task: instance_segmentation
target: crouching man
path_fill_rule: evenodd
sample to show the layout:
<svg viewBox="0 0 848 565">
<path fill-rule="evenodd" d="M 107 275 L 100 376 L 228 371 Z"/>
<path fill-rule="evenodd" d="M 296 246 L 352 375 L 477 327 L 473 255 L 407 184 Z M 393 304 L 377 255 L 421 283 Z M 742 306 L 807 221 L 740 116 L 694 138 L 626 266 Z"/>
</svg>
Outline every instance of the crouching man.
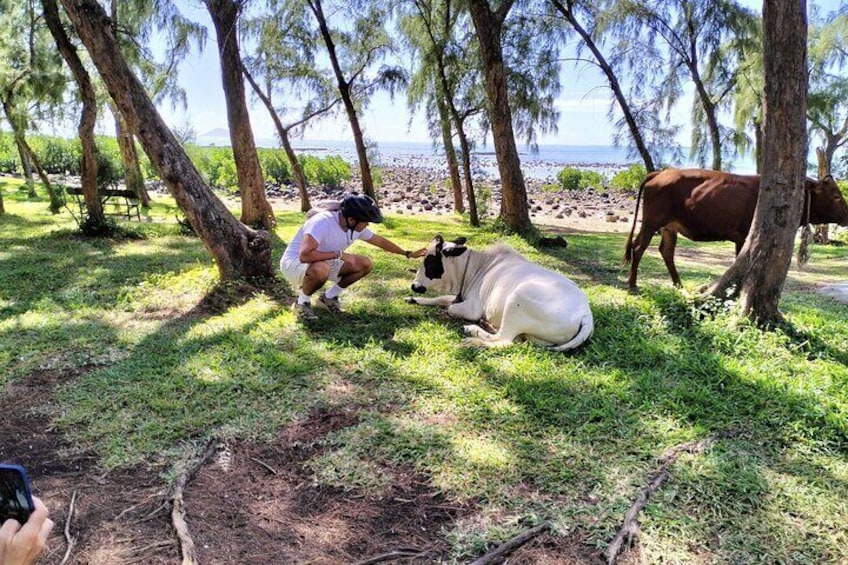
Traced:
<svg viewBox="0 0 848 565">
<path fill-rule="evenodd" d="M 336 210 L 322 210 L 309 217 L 286 248 L 280 263 L 281 272 L 298 295 L 293 308 L 300 320 L 313 320 L 318 318 L 312 308 L 311 296 L 329 280 L 335 283 L 318 297 L 316 306 L 337 314 L 343 312 L 338 298 L 343 290 L 371 273 L 373 263 L 368 257 L 344 252 L 352 243 L 360 239 L 383 250 L 411 258 L 418 258 L 426 253 L 425 247 L 414 251 L 404 250 L 388 239 L 372 232 L 367 226 L 371 223 L 382 223 L 383 216 L 374 200 L 366 195 L 352 193 L 345 196 Z"/>
</svg>

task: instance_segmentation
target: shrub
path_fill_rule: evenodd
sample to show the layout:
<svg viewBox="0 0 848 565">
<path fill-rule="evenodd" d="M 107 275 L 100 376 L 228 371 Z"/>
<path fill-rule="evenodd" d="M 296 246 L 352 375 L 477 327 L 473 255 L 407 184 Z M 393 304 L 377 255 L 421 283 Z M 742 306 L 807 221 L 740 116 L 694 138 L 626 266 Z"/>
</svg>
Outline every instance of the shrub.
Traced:
<svg viewBox="0 0 848 565">
<path fill-rule="evenodd" d="M 292 179 L 291 167 L 287 157 L 283 149 L 259 149 L 258 154 L 264 177 L 266 181 L 272 181 L 278 184 L 290 183 Z"/>
<path fill-rule="evenodd" d="M 329 156 L 322 159 L 311 155 L 307 155 L 300 158 L 307 179 L 310 184 L 326 186 L 332 188 L 340 188 L 343 180 L 349 180 L 351 176 L 350 166 L 339 156 Z"/>
<path fill-rule="evenodd" d="M 10 174 L 17 173 L 19 169 L 19 158 L 16 146 L 12 135 L 8 133 L 0 133 L 0 172 Z"/>
<path fill-rule="evenodd" d="M 644 179 L 647 173 L 644 165 L 638 164 L 632 164 L 626 169 L 615 174 L 610 182 L 610 187 L 617 190 L 637 190 L 639 186 Z"/>
<path fill-rule="evenodd" d="M 575 190 L 579 188 L 582 175 L 581 170 L 571 167 L 565 167 L 557 175 L 557 179 L 562 190 Z"/>
<path fill-rule="evenodd" d="M 607 178 L 603 175 L 595 171 L 587 170 L 582 172 L 579 184 L 579 188 L 583 189 L 592 188 L 597 190 L 601 190 L 605 188 L 607 183 Z"/>
</svg>

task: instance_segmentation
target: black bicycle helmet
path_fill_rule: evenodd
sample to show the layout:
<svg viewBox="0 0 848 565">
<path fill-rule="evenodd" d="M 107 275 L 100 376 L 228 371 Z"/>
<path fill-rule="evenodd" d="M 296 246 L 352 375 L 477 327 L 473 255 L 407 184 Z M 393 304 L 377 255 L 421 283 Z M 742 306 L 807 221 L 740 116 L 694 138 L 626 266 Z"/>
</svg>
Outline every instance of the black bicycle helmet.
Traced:
<svg viewBox="0 0 848 565">
<path fill-rule="evenodd" d="M 354 192 L 347 195 L 342 199 L 339 210 L 345 218 L 353 218 L 358 222 L 383 223 L 383 216 L 379 208 L 374 200 L 370 196 Z"/>
</svg>

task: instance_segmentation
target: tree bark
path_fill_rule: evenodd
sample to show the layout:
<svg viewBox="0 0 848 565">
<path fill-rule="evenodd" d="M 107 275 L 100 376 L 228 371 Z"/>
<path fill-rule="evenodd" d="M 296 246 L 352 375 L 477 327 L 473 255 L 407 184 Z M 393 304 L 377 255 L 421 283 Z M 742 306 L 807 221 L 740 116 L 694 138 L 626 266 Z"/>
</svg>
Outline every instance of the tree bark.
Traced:
<svg viewBox="0 0 848 565">
<path fill-rule="evenodd" d="M 724 275 L 708 291 L 716 296 L 722 297 L 740 290 L 742 311 L 761 325 L 769 326 L 783 321 L 778 305 L 791 261 L 795 233 L 800 222 L 803 202 L 807 138 L 806 123 L 807 76 L 806 71 L 807 37 L 806 0 L 764 0 L 763 7 L 765 96 L 764 117 L 764 169 L 756 208 L 750 232 L 736 260 Z"/>
<path fill-rule="evenodd" d="M 513 4 L 512 0 L 507 0 L 501 3 L 497 11 L 492 11 L 488 0 L 469 0 L 469 6 L 477 37 L 480 45 L 485 77 L 486 91 L 489 103 L 489 116 L 492 127 L 493 140 L 501 181 L 501 204 L 500 217 L 510 229 L 520 234 L 529 233 L 532 228 L 527 200 L 526 189 L 512 125 L 512 115 L 509 103 L 506 71 L 503 59 L 501 40 L 502 29 L 505 18 Z"/>
<path fill-rule="evenodd" d="M 363 133 L 351 94 L 350 84 L 344 77 L 336 51 L 335 44 L 330 33 L 322 7 L 321 0 L 309 0 L 309 5 L 317 21 L 336 79 L 339 91 L 351 128 L 358 158 L 363 192 L 376 200 L 373 179 L 371 172 Z"/>
<path fill-rule="evenodd" d="M 80 37 L 85 45 L 111 96 L 178 205 L 215 260 L 222 280 L 253 279 L 273 276 L 270 237 L 266 231 L 255 231 L 240 223 L 204 182 L 177 139 L 167 127 L 140 82 L 133 74 L 123 57 L 111 30 L 109 19 L 97 0 L 61 0 Z"/>
<path fill-rule="evenodd" d="M 70 69 L 78 86 L 82 104 L 82 111 L 78 128 L 78 133 L 82 149 L 81 174 L 81 183 L 88 216 L 85 220 L 86 233 L 104 233 L 107 222 L 98 191 L 98 167 L 97 150 L 94 133 L 97 119 L 97 104 L 95 92 L 88 73 L 74 46 L 71 42 L 62 25 L 56 0 L 42 0 L 45 21 L 63 58 Z"/>
<path fill-rule="evenodd" d="M 126 189 L 136 194 L 142 206 L 146 208 L 150 206 L 150 196 L 145 186 L 133 135 L 116 106 L 112 102 L 110 106 L 115 122 L 116 136 L 125 172 L 125 185 Z"/>
<path fill-rule="evenodd" d="M 204 0 L 216 31 L 223 87 L 225 95 L 230 138 L 236 167 L 242 203 L 242 212 L 241 221 L 248 225 L 264 229 L 271 229 L 276 223 L 274 213 L 266 197 L 264 182 L 251 127 L 245 92 L 237 28 L 242 2 L 238 0 Z"/>
<path fill-rule="evenodd" d="M 573 0 L 567 1 L 567 7 L 558 0 L 552 0 L 553 4 L 578 34 L 594 56 L 598 66 L 605 75 L 618 105 L 623 114 L 634 143 L 645 165 L 646 171 L 650 173 L 656 170 L 649 150 L 615 73 L 603 54 L 598 47 L 590 33 L 582 26 L 575 16 L 573 8 Z"/>
</svg>

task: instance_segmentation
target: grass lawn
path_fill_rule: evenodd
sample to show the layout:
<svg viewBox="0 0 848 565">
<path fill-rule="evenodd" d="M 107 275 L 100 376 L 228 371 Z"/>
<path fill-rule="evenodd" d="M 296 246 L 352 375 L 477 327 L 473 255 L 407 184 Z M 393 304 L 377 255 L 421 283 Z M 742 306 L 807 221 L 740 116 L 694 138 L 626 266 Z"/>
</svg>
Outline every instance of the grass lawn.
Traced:
<svg viewBox="0 0 848 565">
<path fill-rule="evenodd" d="M 628 296 L 620 263 L 625 239 L 621 234 L 568 234 L 568 249 L 537 250 L 515 236 L 504 240 L 535 261 L 566 274 L 587 291 L 597 330 L 586 346 L 573 354 L 554 353 L 525 343 L 497 351 L 460 347 L 462 323 L 434 309 L 405 304 L 414 263 L 359 242 L 352 250 L 370 255 L 376 267 L 371 277 L 342 296 L 348 312 L 341 320 L 325 317 L 306 327 L 287 309 L 293 293 L 285 284 L 247 298 L 222 300 L 212 259 L 197 239 L 180 235 L 169 198 L 159 196 L 144 222 L 124 223 L 141 237 L 105 241 L 80 237 L 68 212 L 51 216 L 45 199 L 29 200 L 12 179 L 0 179 L 7 214 L 0 216 L 0 385 L 21 384 L 48 370 L 72 375 L 39 410 L 67 441 L 66 450 L 95 454 L 98 473 L 145 463 L 163 469 L 161 484 L 173 480 L 174 464 L 212 437 L 263 443 L 276 441 L 280 431 L 319 410 L 355 411 L 356 421 L 320 437 L 321 450 L 305 464 L 315 483 L 377 499 L 391 487 L 391 469 L 409 468 L 450 501 L 473 504 L 474 510 L 441 530 L 451 562 L 470 562 L 494 539 L 502 539 L 547 519 L 558 537 L 579 533 L 582 542 L 600 550 L 612 539 L 627 509 L 658 466 L 658 457 L 668 448 L 692 440 L 709 439 L 704 453 L 679 456 L 668 479 L 641 514 L 641 552 L 648 563 L 845 563 L 848 527 L 848 308 L 810 290 L 821 283 L 847 279 L 848 247 L 814 247 L 808 270 L 791 272 L 781 306 L 792 329 L 765 333 L 739 319 L 732 310 L 703 316 L 689 296 L 722 272 L 732 254 L 730 244 L 695 245 L 680 239 L 683 292 L 673 289 L 655 247 L 646 254 L 640 269 L 641 296 Z M 473 248 L 499 241 L 498 234 L 465 226 L 460 220 L 392 216 L 374 230 L 408 248 L 420 247 L 436 233 L 467 236 Z M 302 221 L 302 213 L 280 213 L 275 261 Z"/>
</svg>

